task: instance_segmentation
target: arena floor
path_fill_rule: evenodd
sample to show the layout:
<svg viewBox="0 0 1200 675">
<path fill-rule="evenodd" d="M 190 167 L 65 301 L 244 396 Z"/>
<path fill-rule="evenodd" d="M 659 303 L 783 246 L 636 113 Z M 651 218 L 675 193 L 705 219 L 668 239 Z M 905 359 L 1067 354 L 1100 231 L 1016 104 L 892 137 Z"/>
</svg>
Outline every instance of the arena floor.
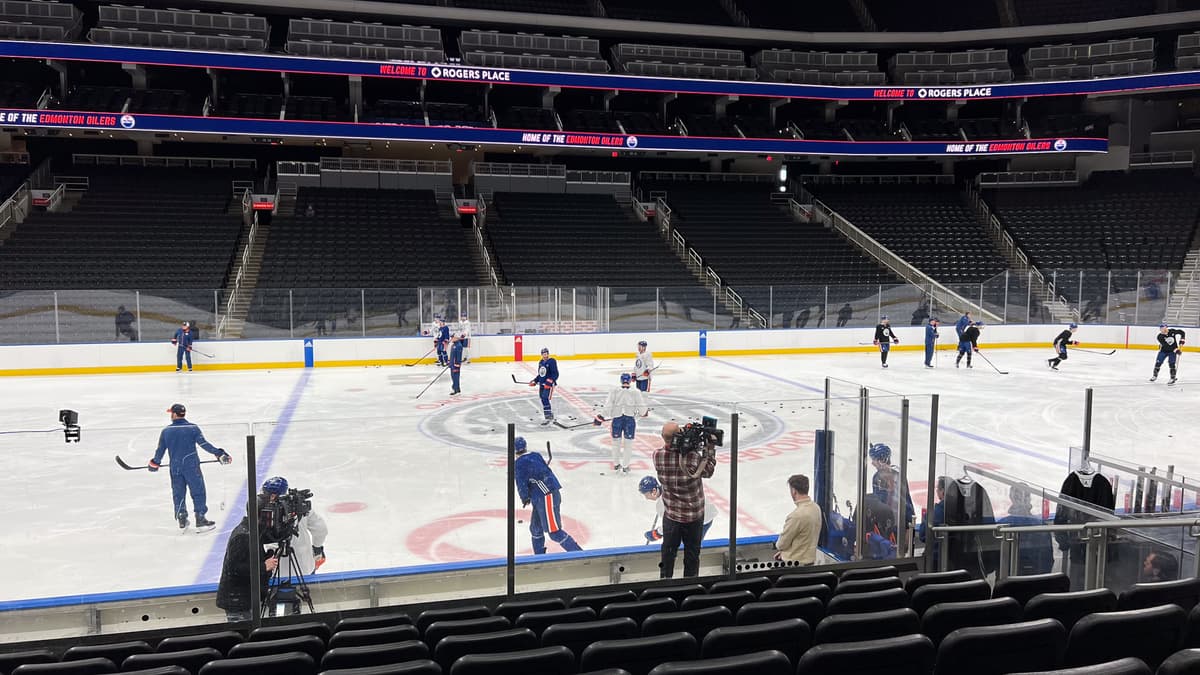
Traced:
<svg viewBox="0 0 1200 675">
<path fill-rule="evenodd" d="M 12 573 L 0 577 L 0 601 L 164 587 L 217 581 L 227 533 L 244 515 L 245 436 L 254 430 L 261 476 L 279 475 L 315 493 L 314 505 L 331 527 L 321 574 L 498 557 L 504 555 L 505 424 L 513 421 L 535 451 L 552 442 L 555 469 L 563 484 L 564 525 L 585 549 L 640 545 L 654 518 L 654 507 L 635 490 L 639 477 L 654 473 L 649 460 L 662 422 L 714 415 L 726 426 L 731 412 L 740 412 L 739 534 L 774 534 L 791 507 L 786 476 L 812 472 L 814 430 L 823 427 L 825 377 L 836 377 L 830 425 L 838 432 L 837 495 L 840 504 L 854 498 L 858 402 L 856 382 L 871 388 L 870 442 L 888 442 L 898 454 L 900 393 L 911 400 L 909 480 L 919 512 L 925 500 L 931 393 L 940 393 L 939 450 L 1054 489 L 1065 477 L 1069 447 L 1083 442 L 1085 387 L 1095 387 L 1093 451 L 1148 466 L 1175 465 L 1176 474 L 1200 477 L 1200 461 L 1185 443 L 1195 438 L 1200 387 L 1189 385 L 1185 364 L 1177 386 L 1147 383 L 1154 352 L 1122 350 L 1111 356 L 1075 353 L 1058 373 L 1047 370 L 1043 351 L 989 349 L 984 352 L 1007 376 L 977 358 L 974 370 L 954 369 L 951 353 L 939 354 L 939 368 L 926 371 L 917 352 L 893 352 L 890 369 L 882 370 L 876 354 L 659 359 L 648 419 L 640 420 L 633 472 L 615 476 L 609 460 L 607 429 L 542 427 L 536 391 L 511 380 L 529 378 L 534 364 L 467 364 L 462 375 L 464 395 L 450 398 L 448 374 L 419 399 L 414 397 L 439 371 L 431 366 L 208 372 L 6 379 L 0 431 L 53 430 L 61 407 L 79 411 L 83 442 L 64 445 L 61 433 L 0 433 L 0 448 L 9 469 L 0 474 L 0 521 L 6 523 L 5 561 Z M 180 532 L 173 518 L 167 472 L 124 471 L 113 461 L 116 454 L 132 464 L 145 464 L 172 403 L 183 402 L 208 439 L 236 457 L 234 466 L 205 465 L 213 533 Z M 555 410 L 566 425 L 588 419 L 630 361 L 562 361 Z M 728 532 L 729 471 L 724 461 L 708 484 L 708 496 L 722 508 L 709 538 Z M 1007 494 L 991 489 L 997 513 L 1008 507 Z M 529 535 L 518 526 L 518 551 L 529 553 Z M 952 459 L 938 466 L 939 474 L 959 471 Z"/>
</svg>

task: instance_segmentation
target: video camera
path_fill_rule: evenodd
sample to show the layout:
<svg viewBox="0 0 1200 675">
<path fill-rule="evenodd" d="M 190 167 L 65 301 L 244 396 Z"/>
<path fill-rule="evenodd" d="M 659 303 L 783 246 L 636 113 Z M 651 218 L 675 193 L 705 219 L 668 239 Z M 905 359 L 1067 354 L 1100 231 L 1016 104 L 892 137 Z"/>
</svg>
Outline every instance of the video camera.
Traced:
<svg viewBox="0 0 1200 675">
<path fill-rule="evenodd" d="M 312 509 L 311 499 L 313 495 L 311 490 L 294 488 L 272 500 L 266 495 L 260 495 L 259 504 L 259 523 L 262 541 L 266 543 L 285 542 L 299 533 L 298 524 L 299 520 L 309 514 Z"/>
<path fill-rule="evenodd" d="M 724 431 L 718 428 L 716 418 L 704 416 L 700 423 L 691 422 L 680 428 L 679 432 L 672 437 L 670 449 L 675 452 L 682 454 L 692 452 L 705 450 L 709 445 L 722 446 Z"/>
<path fill-rule="evenodd" d="M 63 425 L 64 437 L 64 442 L 68 443 L 75 442 L 80 442 L 81 436 L 81 429 L 78 423 L 79 417 L 76 411 L 68 409 L 61 409 L 59 412 L 59 422 Z"/>
</svg>

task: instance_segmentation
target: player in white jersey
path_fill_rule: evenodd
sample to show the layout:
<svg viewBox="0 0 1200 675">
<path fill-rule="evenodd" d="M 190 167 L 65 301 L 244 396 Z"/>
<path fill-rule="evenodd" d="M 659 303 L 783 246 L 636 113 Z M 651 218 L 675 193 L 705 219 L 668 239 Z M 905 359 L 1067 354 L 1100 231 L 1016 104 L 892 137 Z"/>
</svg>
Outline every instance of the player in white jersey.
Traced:
<svg viewBox="0 0 1200 675">
<path fill-rule="evenodd" d="M 594 424 L 598 426 L 607 419 L 611 419 L 613 469 L 627 475 L 632 458 L 632 445 L 636 429 L 636 418 L 648 414 L 644 396 L 641 391 L 630 387 L 632 376 L 626 372 L 620 375 L 621 386 L 611 390 L 601 412 L 595 416 Z"/>
<path fill-rule="evenodd" d="M 638 487 L 639 492 L 645 499 L 656 502 L 656 517 L 652 529 L 645 532 L 646 543 L 650 544 L 663 538 L 662 527 L 661 523 L 665 513 L 665 504 L 662 498 L 662 488 L 655 476 L 649 476 L 642 477 Z M 717 513 L 717 509 L 712 500 L 705 499 L 701 539 L 705 536 L 712 525 Z"/>
<path fill-rule="evenodd" d="M 463 314 L 460 318 L 458 329 L 455 334 L 461 336 L 460 340 L 462 343 L 463 348 L 462 350 L 463 354 L 462 363 L 470 363 L 469 352 L 471 333 L 471 324 L 467 315 Z"/>
<path fill-rule="evenodd" d="M 643 392 L 648 392 L 650 387 L 651 374 L 655 367 L 654 361 L 652 353 L 648 349 L 648 343 L 644 340 L 638 342 L 638 349 L 635 358 L 635 368 L 632 374 L 636 381 L 637 389 Z"/>
</svg>

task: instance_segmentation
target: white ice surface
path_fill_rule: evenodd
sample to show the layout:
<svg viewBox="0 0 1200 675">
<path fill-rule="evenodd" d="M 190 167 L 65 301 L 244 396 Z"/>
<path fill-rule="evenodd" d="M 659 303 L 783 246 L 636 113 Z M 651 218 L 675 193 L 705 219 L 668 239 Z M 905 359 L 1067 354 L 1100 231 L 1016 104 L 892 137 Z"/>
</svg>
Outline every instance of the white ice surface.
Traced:
<svg viewBox="0 0 1200 675">
<path fill-rule="evenodd" d="M 0 601 L 207 583 L 218 578 L 226 534 L 243 513 L 245 437 L 254 424 L 261 476 L 280 475 L 315 492 L 314 504 L 331 526 L 324 573 L 448 562 L 504 555 L 504 424 L 511 421 L 537 452 L 553 442 L 555 469 L 564 485 L 562 512 L 567 530 L 587 549 L 640 545 L 655 511 L 636 491 L 637 480 L 652 471 L 649 459 L 663 421 L 711 414 L 726 422 L 734 409 L 742 413 L 738 524 L 741 536 L 774 533 L 791 507 L 785 480 L 792 473 L 813 471 L 813 431 L 824 424 L 820 396 L 827 376 L 871 387 L 870 440 L 888 442 L 899 454 L 899 399 L 887 391 L 909 395 L 911 403 L 909 482 L 919 511 L 924 503 L 930 393 L 940 393 L 939 450 L 992 466 L 1036 484 L 1057 488 L 1065 474 L 1069 446 L 1082 444 L 1084 388 L 1096 387 L 1093 451 L 1156 467 L 1174 463 L 1177 475 L 1200 476 L 1200 463 L 1189 442 L 1197 436 L 1194 412 L 1200 391 L 1183 377 L 1177 387 L 1146 383 L 1155 353 L 1135 350 L 1106 357 L 1075 352 L 1058 373 L 1047 370 L 1044 350 L 984 350 L 987 357 L 1012 374 L 1001 376 L 977 357 L 974 370 L 954 369 L 951 354 L 941 353 L 938 370 L 924 370 L 919 353 L 893 352 L 890 369 L 882 371 L 876 354 L 665 359 L 654 381 L 652 416 L 639 422 L 634 469 L 627 477 L 612 474 L 606 429 L 541 427 L 537 391 L 511 380 L 530 377 L 531 364 L 468 364 L 462 374 L 464 396 L 450 398 L 448 373 L 420 399 L 413 398 L 438 372 L 428 366 L 3 379 L 0 431 L 54 429 L 60 407 L 79 411 L 84 442 L 64 445 L 61 433 L 0 435 L 7 470 L 0 474 L 0 509 L 7 574 L 0 575 Z M 168 474 L 120 470 L 112 456 L 144 465 L 174 402 L 182 402 L 210 440 L 238 459 L 234 466 L 204 465 L 213 533 L 180 532 L 173 521 Z M 562 382 L 554 401 L 556 414 L 568 424 L 589 418 L 629 361 L 560 361 Z M 848 398 L 831 407 L 831 425 L 839 433 L 836 489 L 842 504 L 851 496 L 856 459 L 848 446 L 858 429 L 858 403 Z M 722 509 L 709 538 L 728 533 L 729 470 L 721 464 L 707 492 Z M 857 395 L 855 385 L 835 382 L 834 396 Z M 518 551 L 529 552 L 528 535 L 518 526 Z M 992 495 L 1000 512 L 1008 497 Z"/>
</svg>

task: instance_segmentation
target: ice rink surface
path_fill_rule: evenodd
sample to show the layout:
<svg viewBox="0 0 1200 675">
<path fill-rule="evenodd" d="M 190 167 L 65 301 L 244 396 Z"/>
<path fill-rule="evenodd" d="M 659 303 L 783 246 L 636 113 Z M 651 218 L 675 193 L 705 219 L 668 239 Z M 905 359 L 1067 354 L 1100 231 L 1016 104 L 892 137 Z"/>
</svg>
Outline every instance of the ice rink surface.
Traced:
<svg viewBox="0 0 1200 675">
<path fill-rule="evenodd" d="M 835 486 L 840 504 L 853 497 L 858 421 L 858 383 L 870 388 L 869 442 L 887 442 L 899 454 L 900 394 L 910 399 L 909 481 L 918 511 L 924 506 L 931 394 L 940 394 L 938 450 L 1055 489 L 1066 475 L 1068 448 L 1083 441 L 1085 388 L 1095 387 L 1093 451 L 1151 466 L 1175 465 L 1177 475 L 1200 476 L 1194 444 L 1200 385 L 1189 385 L 1186 362 L 1178 386 L 1147 382 L 1155 352 L 1121 350 L 1111 357 L 1075 352 L 1057 373 L 1045 367 L 1049 350 L 984 350 L 984 354 L 1009 375 L 1001 375 L 978 357 L 972 370 L 954 368 L 950 352 L 940 352 L 937 369 L 926 370 L 917 352 L 894 352 L 885 371 L 876 353 L 659 359 L 647 418 L 639 421 L 633 471 L 624 476 L 612 472 L 608 429 L 543 427 L 536 390 L 511 380 L 531 378 L 535 363 L 467 364 L 462 373 L 462 396 L 450 397 L 448 373 L 418 400 L 414 397 L 440 371 L 433 366 L 5 378 L 0 431 L 55 429 L 59 408 L 77 409 L 84 435 L 80 444 L 64 444 L 61 432 L 0 435 L 7 468 L 0 477 L 0 522 L 4 522 L 6 570 L 0 581 L 0 601 L 166 587 L 217 581 L 227 532 L 244 516 L 245 436 L 255 434 L 260 477 L 279 475 L 315 493 L 314 506 L 330 524 L 325 573 L 424 565 L 504 556 L 505 424 L 512 421 L 534 451 L 553 446 L 554 468 L 562 482 L 564 527 L 587 549 L 640 545 L 654 518 L 654 507 L 635 490 L 639 477 L 653 473 L 650 459 L 664 421 L 716 416 L 725 428 L 732 412 L 740 413 L 738 536 L 776 533 L 791 506 L 785 480 L 792 473 L 812 474 L 814 430 L 823 427 L 825 377 L 834 377 L 830 421 L 838 436 Z M 213 533 L 180 532 L 173 518 L 168 472 L 124 471 L 113 455 L 142 466 L 152 454 L 170 404 L 182 402 L 210 441 L 234 455 L 234 466 L 204 465 L 210 516 L 219 526 Z M 554 398 L 555 413 L 566 425 L 588 419 L 632 361 L 628 360 L 560 360 L 561 384 Z M 729 530 L 729 473 L 725 457 L 706 489 L 721 510 L 709 538 L 723 537 Z M 517 530 L 518 553 L 529 553 L 529 539 L 522 523 Z M 992 495 L 997 512 L 1008 506 L 1006 495 Z"/>
</svg>

